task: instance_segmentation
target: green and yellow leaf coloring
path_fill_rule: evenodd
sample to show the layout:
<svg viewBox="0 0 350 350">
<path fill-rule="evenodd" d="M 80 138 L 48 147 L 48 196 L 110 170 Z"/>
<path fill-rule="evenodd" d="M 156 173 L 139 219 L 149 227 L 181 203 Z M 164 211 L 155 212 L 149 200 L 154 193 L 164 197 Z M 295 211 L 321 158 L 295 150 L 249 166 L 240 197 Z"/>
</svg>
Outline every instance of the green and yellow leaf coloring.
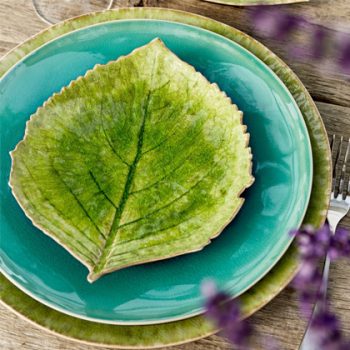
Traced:
<svg viewBox="0 0 350 350">
<path fill-rule="evenodd" d="M 31 118 L 27 124 L 25 137 L 11 154 L 13 160 L 10 182 L 14 195 L 33 224 L 57 241 L 89 269 L 88 281 L 92 282 L 104 274 L 129 266 L 167 258 L 203 249 L 230 222 L 244 202 L 239 194 L 252 183 L 251 168 L 251 153 L 248 147 L 248 135 L 242 122 L 242 114 L 224 93 L 166 48 L 158 38 L 134 51 L 129 55 L 104 65 L 99 65 L 50 98 Z"/>
</svg>

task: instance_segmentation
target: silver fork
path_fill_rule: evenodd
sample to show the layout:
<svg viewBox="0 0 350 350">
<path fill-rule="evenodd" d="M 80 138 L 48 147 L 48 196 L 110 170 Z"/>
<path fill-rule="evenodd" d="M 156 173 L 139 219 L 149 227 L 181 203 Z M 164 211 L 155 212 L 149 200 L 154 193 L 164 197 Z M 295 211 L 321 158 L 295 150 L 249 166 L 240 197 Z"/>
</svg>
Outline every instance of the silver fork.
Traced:
<svg viewBox="0 0 350 350">
<path fill-rule="evenodd" d="M 344 140 L 342 135 L 338 149 L 336 149 L 336 138 L 334 134 L 331 141 L 332 155 L 335 153 L 335 160 L 333 163 L 333 170 L 332 189 L 329 209 L 327 215 L 327 220 L 333 234 L 334 234 L 339 223 L 349 211 L 350 207 L 350 187 L 349 176 L 346 175 L 346 171 L 349 159 L 350 145 L 350 138 L 347 142 L 347 146 L 344 158 L 342 160 L 342 148 Z M 320 288 L 321 297 L 314 307 L 312 315 L 302 341 L 299 348 L 301 350 L 319 350 L 311 329 L 311 325 L 317 312 L 324 303 L 326 301 L 329 275 L 330 259 L 327 254 L 325 261 L 323 271 L 322 280 Z M 340 170 L 340 176 L 337 176 L 339 168 Z"/>
</svg>

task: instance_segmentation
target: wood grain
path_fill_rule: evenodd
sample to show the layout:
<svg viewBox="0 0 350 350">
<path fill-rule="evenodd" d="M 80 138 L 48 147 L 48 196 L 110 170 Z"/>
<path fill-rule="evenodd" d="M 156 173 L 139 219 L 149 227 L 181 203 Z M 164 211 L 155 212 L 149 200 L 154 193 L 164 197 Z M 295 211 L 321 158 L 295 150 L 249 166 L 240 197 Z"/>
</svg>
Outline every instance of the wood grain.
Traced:
<svg viewBox="0 0 350 350">
<path fill-rule="evenodd" d="M 316 102 L 330 135 L 335 133 L 350 137 L 350 85 L 344 76 L 336 76 L 322 72 L 317 64 L 312 62 L 307 64 L 294 61 L 288 57 L 288 52 L 279 43 L 261 36 L 253 35 L 265 44 L 284 59 L 295 71 L 310 91 Z M 298 312 L 296 294 L 291 288 L 287 288 L 270 303 L 254 315 L 250 319 L 256 331 L 256 336 L 252 345 L 252 349 L 260 350 L 266 342 L 265 348 L 269 349 L 271 335 L 279 342 L 281 350 L 288 350 L 297 349 L 305 328 L 305 324 Z M 28 323 L 0 305 L 0 349 L 7 350 L 40 350 L 44 349 L 53 350 L 97 350 L 97 347 L 78 344 L 48 333 Z M 30 0 L 0 0 L 0 56 L 18 44 L 47 26 L 37 18 L 33 10 Z M 252 28 L 246 18 L 247 9 L 209 3 L 198 0 L 115 0 L 116 6 L 156 6 L 179 9 L 196 13 L 207 16 L 231 25 L 248 33 L 252 34 Z M 311 2 L 284 6 L 292 12 L 302 14 L 323 25 L 346 28 L 350 26 L 350 0 L 337 0 L 336 6 L 334 0 L 311 0 Z M 330 292 L 333 302 L 333 306 L 342 319 L 342 326 L 345 334 L 350 338 L 350 268 L 348 263 L 341 261 L 332 265 L 330 283 Z M 171 348 L 175 350 L 218 350 L 231 349 L 230 345 L 221 337 L 212 335 L 210 338 Z M 350 228 L 350 217 L 348 216 L 342 223 L 345 227 Z"/>
<path fill-rule="evenodd" d="M 189 11 L 209 17 L 233 26 L 255 37 L 277 54 L 296 72 L 315 99 L 344 106 L 350 106 L 350 82 L 345 80 L 345 76 L 335 76 L 327 73 L 321 70 L 317 62 L 302 63 L 290 58 L 288 51 L 280 43 L 253 32 L 253 29 L 247 15 L 251 9 L 216 4 L 193 0 L 158 0 L 157 4 L 161 7 L 172 8 Z M 334 0 L 312 0 L 308 3 L 302 3 L 298 4 L 284 5 L 290 12 L 309 16 L 313 21 L 322 23 L 323 25 L 338 26 L 342 23 L 350 25 L 350 1 L 346 0 L 337 1 L 337 6 L 334 5 Z"/>
</svg>

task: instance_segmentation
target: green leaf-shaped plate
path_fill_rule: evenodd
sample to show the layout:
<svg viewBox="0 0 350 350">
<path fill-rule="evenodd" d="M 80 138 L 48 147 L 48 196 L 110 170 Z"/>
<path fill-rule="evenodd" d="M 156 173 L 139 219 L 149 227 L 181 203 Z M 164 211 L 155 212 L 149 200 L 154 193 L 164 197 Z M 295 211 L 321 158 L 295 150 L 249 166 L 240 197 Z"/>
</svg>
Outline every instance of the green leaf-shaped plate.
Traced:
<svg viewBox="0 0 350 350">
<path fill-rule="evenodd" d="M 206 29 L 225 37 L 234 43 L 238 43 L 265 62 L 280 78 L 293 95 L 302 113 L 308 128 L 313 150 L 314 172 L 312 193 L 305 220 L 317 226 L 322 224 L 325 218 L 329 199 L 331 174 L 329 145 L 321 118 L 309 94 L 294 73 L 277 57 L 261 44 L 236 29 L 210 19 L 184 12 L 163 9 L 138 8 L 112 11 L 84 16 L 59 24 L 42 32 L 13 51 L 1 62 L 0 75 L 4 75 L 10 69 L 18 74 L 26 72 L 29 84 L 41 71 L 43 81 L 51 87 L 51 92 L 45 89 L 37 91 L 40 85 L 36 84 L 34 91 L 26 88 L 21 84 L 17 85 L 17 96 L 26 97 L 22 103 L 17 97 L 12 98 L 12 109 L 6 109 L 6 113 L 13 114 L 6 125 L 10 129 L 1 134 L 2 140 L 14 138 L 6 147 L 6 152 L 11 150 L 22 137 L 26 118 L 55 91 L 68 83 L 66 79 L 72 79 L 102 59 L 101 51 L 115 55 L 116 48 L 101 44 L 95 47 L 82 36 L 78 51 L 74 36 L 66 36 L 71 49 L 63 55 L 64 47 L 55 46 L 50 48 L 48 43 L 52 40 L 77 29 L 100 23 L 114 23 L 128 19 L 147 19 L 178 22 Z M 0 297 L 4 303 L 21 315 L 41 326 L 58 334 L 77 340 L 117 348 L 136 348 L 143 349 L 187 342 L 214 333 L 216 329 L 200 315 L 185 320 L 156 325 L 134 326 L 109 325 L 86 321 L 60 313 L 38 302 L 25 294 L 7 279 L 0 275 Z M 29 220 L 23 219 L 14 199 L 7 201 L 12 196 L 6 184 L 11 163 L 8 154 L 1 152 L 2 166 L 6 171 L 1 172 L 1 196 L 2 204 L 6 203 L 9 210 L 2 210 L 1 223 L 12 213 L 11 228 L 21 237 L 12 236 L 18 246 L 1 243 L 2 271 L 18 286 L 23 289 L 24 282 L 29 281 L 34 287 L 31 294 L 38 293 L 41 299 L 46 296 L 40 293 L 41 288 L 48 292 L 43 281 L 52 273 L 56 279 L 60 277 L 54 269 L 46 270 L 45 274 L 34 275 L 45 268 L 50 259 L 56 264 L 67 260 L 74 263 L 74 259 L 59 246 L 50 244 L 51 240 L 38 232 L 37 237 L 45 237 L 44 243 L 40 239 L 24 240 L 28 233 L 33 233 Z M 298 265 L 293 245 L 274 268 L 258 283 L 242 296 L 245 316 L 249 315 L 270 301 L 290 281 Z M 192 272 L 199 271 L 201 267 L 209 268 L 208 260 L 192 269 L 188 259 L 196 255 L 200 256 L 222 240 L 223 244 L 218 244 L 223 257 L 227 253 L 226 246 L 231 239 L 225 240 L 224 233 L 202 252 L 147 265 L 147 269 L 136 267 L 131 268 L 134 276 L 126 274 L 129 268 L 115 273 L 125 273 L 121 277 L 119 287 L 130 283 L 137 292 L 141 290 L 139 280 L 144 284 L 143 273 L 152 274 L 152 270 L 161 273 L 163 263 L 172 270 L 172 264 L 167 263 L 173 260 L 178 260 Z M 182 269 L 181 276 L 183 283 L 176 288 L 170 288 L 169 283 L 163 283 L 163 287 L 154 286 L 153 291 L 148 291 L 143 299 L 139 299 L 139 307 L 145 298 L 166 297 L 168 290 L 178 297 L 175 307 L 180 305 L 179 296 L 191 292 L 194 281 L 188 279 L 188 271 Z M 42 260 L 34 259 L 38 269 L 31 274 L 26 265 L 9 261 L 19 249 L 25 254 L 36 248 Z M 60 286 L 52 282 L 51 286 L 66 296 L 65 301 L 87 286 L 92 290 L 104 280 L 102 278 L 90 286 L 86 281 L 85 267 L 78 275 L 82 282 L 82 288 L 73 290 L 70 283 Z M 225 65 L 225 60 L 216 73 L 225 72 L 227 78 L 240 67 L 240 62 Z M 218 268 L 230 265 L 230 259 L 224 260 L 223 265 L 219 259 L 210 261 L 214 268 L 217 277 L 224 277 L 225 271 Z M 48 51 L 44 55 L 42 49 L 50 50 L 50 55 L 56 56 L 55 68 L 45 71 Z M 57 85 L 48 83 L 54 72 L 57 80 L 63 66 L 70 76 L 61 78 Z M 125 310 L 132 313 L 130 297 L 134 291 L 129 290 L 121 297 L 129 301 L 125 303 Z M 70 273 L 77 277 L 75 269 L 82 265 L 77 262 L 73 268 L 67 269 L 66 282 L 70 282 Z M 214 72 L 219 59 L 213 61 L 204 59 L 203 66 L 213 67 Z M 80 62 L 70 67 L 72 56 L 80 53 Z M 113 31 L 108 38 L 114 42 L 122 31 Z M 203 57 L 196 51 L 194 57 L 198 68 Z M 255 241 L 258 245 L 262 237 L 266 240 L 265 231 L 260 231 Z M 173 50 L 181 48 L 184 36 L 179 36 L 178 45 L 173 44 Z M 240 235 L 235 235 L 234 241 L 238 243 L 247 240 L 249 236 L 241 240 Z M 121 54 L 129 53 L 132 47 L 119 48 Z M 28 54 L 33 55 L 31 60 L 23 60 L 23 66 L 18 62 Z M 239 221 L 248 203 L 248 199 L 235 221 Z M 104 39 L 109 27 L 100 26 Z M 250 125 L 253 130 L 258 119 L 252 117 Z M 243 279 L 233 273 L 231 277 L 238 283 Z M 169 306 L 170 297 L 161 301 Z M 121 47 L 131 41 L 120 40 Z M 36 258 L 32 255 L 24 262 L 30 265 L 30 258 Z M 269 119 L 269 126 L 275 125 L 273 119 Z M 245 74 L 239 74 L 243 78 L 250 72 L 245 69 Z M 247 271 L 254 269 L 254 265 L 248 265 Z M 198 43 L 193 39 L 194 52 Z M 165 275 L 161 275 L 165 282 L 169 282 Z M 209 46 L 213 44 L 211 40 L 205 43 Z M 19 70 L 12 69 L 19 63 Z M 103 277 L 108 280 L 113 274 Z M 175 31 L 174 38 L 181 33 Z M 225 56 L 227 64 L 230 56 Z M 243 253 L 250 254 L 247 248 Z M 32 99 L 38 93 L 37 100 Z M 79 70 L 81 62 L 85 63 Z M 120 298 L 113 290 L 115 297 Z M 260 150 L 258 146 L 254 154 Z M 268 109 L 268 103 L 263 109 Z M 262 129 L 268 132 L 268 127 Z M 249 247 L 254 250 L 254 244 Z M 235 94 L 235 101 L 239 97 Z M 3 114 L 0 121 L 4 121 Z"/>
<path fill-rule="evenodd" d="M 198 287 L 202 279 L 209 276 L 216 278 L 220 286 L 233 295 L 241 294 L 264 276 L 285 252 L 291 241 L 287 231 L 301 222 L 307 206 L 312 177 L 309 138 L 298 106 L 285 86 L 265 64 L 243 47 L 247 48 L 266 61 L 288 84 L 306 118 L 311 123 L 312 139 L 320 150 L 316 155 L 317 172 L 321 168 L 322 179 L 316 178 L 316 183 L 323 183 L 321 192 L 318 186 L 316 198 L 312 203 L 315 217 L 308 215 L 318 225 L 323 218 L 328 194 L 328 145 L 324 138 L 324 130 L 317 113 L 299 82 L 285 66 L 270 52 L 252 39 L 229 27 L 208 19 L 180 12 L 151 9 L 135 9 L 115 11 L 80 18 L 46 31 L 8 56 L 0 67 L 6 71 L 15 63 L 0 82 L 1 97 L 0 112 L 2 147 L 1 197 L 3 209 L 1 215 L 2 232 L 9 238 L 0 240 L 1 258 L 1 271 L 19 287 L 38 300 L 59 310 L 79 317 L 102 322 L 128 324 L 158 322 L 189 316 L 202 311 L 202 298 Z M 60 246 L 33 226 L 20 209 L 8 185 L 11 162 L 8 152 L 22 139 L 28 117 L 54 93 L 98 63 L 104 64 L 148 43 L 159 36 L 171 50 L 202 73 L 209 81 L 214 82 L 233 99 L 244 113 L 244 121 L 251 135 L 250 145 L 254 154 L 253 173 L 256 179 L 252 187 L 244 191 L 245 203 L 233 222 L 205 250 L 175 258 L 126 268 L 104 276 L 92 284 L 86 282 L 86 268 Z M 268 284 L 263 295 L 248 299 L 250 312 L 265 303 L 285 285 L 296 267 L 287 265 L 287 269 L 281 272 L 275 285 Z M 53 40 L 59 34 L 92 24 L 96 25 L 72 32 Z M 176 331 L 168 340 L 181 341 L 183 334 Z M 18 55 L 32 52 L 17 63 Z M 133 18 L 154 18 L 150 20 L 136 20 Z M 204 334 L 201 326 L 196 335 Z"/>
<path fill-rule="evenodd" d="M 10 181 L 14 195 L 34 224 L 60 243 L 89 269 L 88 281 L 92 282 L 104 274 L 129 266 L 162 259 L 200 250 L 222 231 L 233 218 L 243 203 L 240 193 L 252 183 L 251 169 L 252 165 L 247 133 L 242 123 L 242 114 L 226 95 L 166 48 L 158 38 L 116 61 L 96 67 L 45 102 L 27 124 L 25 139 L 19 143 L 12 155 L 13 163 Z"/>
</svg>

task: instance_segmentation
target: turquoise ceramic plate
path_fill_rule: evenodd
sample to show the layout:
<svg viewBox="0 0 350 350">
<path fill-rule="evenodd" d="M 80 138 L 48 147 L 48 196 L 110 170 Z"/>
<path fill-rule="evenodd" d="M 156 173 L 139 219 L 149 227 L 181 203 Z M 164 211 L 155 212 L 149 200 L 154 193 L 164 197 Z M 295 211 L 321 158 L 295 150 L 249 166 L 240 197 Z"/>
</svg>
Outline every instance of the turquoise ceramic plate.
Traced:
<svg viewBox="0 0 350 350">
<path fill-rule="evenodd" d="M 265 275 L 277 262 L 292 242 L 287 231 L 300 225 L 307 208 L 312 182 L 312 158 L 309 138 L 303 118 L 296 103 L 287 88 L 271 70 L 251 53 L 227 38 L 197 27 L 167 21 L 149 20 L 125 20 L 100 24 L 72 32 L 44 45 L 21 60 L 0 81 L 1 158 L 2 162 L 1 181 L 1 215 L 2 235 L 7 239 L 1 239 L 1 270 L 14 284 L 34 298 L 53 308 L 77 317 L 107 323 L 132 324 L 158 323 L 192 316 L 202 311 L 202 299 L 199 288 L 201 281 L 208 277 L 214 278 L 222 289 L 234 296 L 241 294 Z M 251 135 L 251 145 L 254 158 L 253 173 L 256 179 L 254 185 L 244 193 L 246 201 L 239 214 L 228 228 L 203 251 L 163 261 L 129 268 L 112 273 L 91 284 L 86 281 L 86 269 L 59 245 L 36 229 L 25 216 L 10 192 L 8 180 L 11 163 L 8 152 L 22 139 L 26 122 L 31 114 L 52 94 L 98 63 L 106 63 L 146 43 L 159 36 L 170 49 L 205 75 L 211 82 L 215 82 L 228 94 L 244 113 L 244 121 Z"/>
</svg>

